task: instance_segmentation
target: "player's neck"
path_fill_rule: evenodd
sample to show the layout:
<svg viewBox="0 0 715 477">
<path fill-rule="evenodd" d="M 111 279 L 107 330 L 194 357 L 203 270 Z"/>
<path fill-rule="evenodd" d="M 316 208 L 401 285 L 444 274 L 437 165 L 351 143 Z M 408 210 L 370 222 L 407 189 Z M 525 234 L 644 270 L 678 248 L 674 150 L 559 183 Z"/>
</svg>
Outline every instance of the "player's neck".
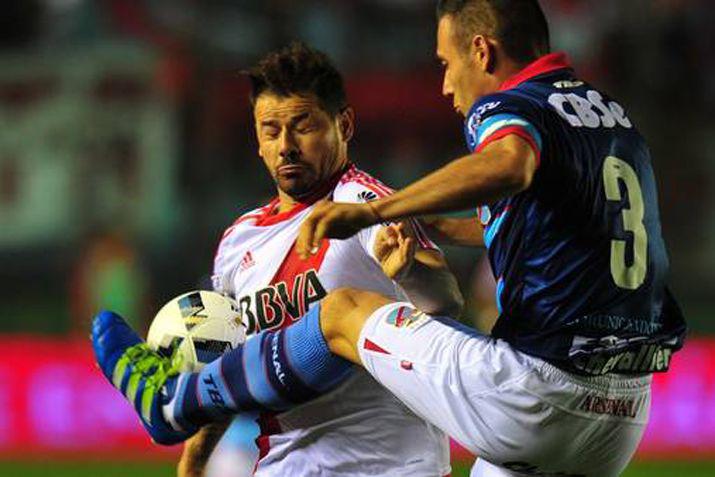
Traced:
<svg viewBox="0 0 715 477">
<path fill-rule="evenodd" d="M 278 200 L 279 198 L 278 207 L 272 213 L 282 213 L 291 210 L 301 202 L 299 200 L 290 196 L 279 190 L 278 193 Z"/>
<path fill-rule="evenodd" d="M 527 69 L 536 61 L 543 57 L 536 57 L 535 57 L 525 61 L 519 62 L 513 60 L 509 58 L 504 58 L 499 63 L 497 69 L 494 73 L 494 78 L 498 80 L 495 91 L 501 90 L 504 86 Z"/>
<path fill-rule="evenodd" d="M 501 63 L 499 70 L 495 72 L 496 84 L 496 89 L 499 89 L 500 86 L 508 80 L 513 77 L 524 69 L 528 64 L 522 64 L 511 61 Z"/>
</svg>

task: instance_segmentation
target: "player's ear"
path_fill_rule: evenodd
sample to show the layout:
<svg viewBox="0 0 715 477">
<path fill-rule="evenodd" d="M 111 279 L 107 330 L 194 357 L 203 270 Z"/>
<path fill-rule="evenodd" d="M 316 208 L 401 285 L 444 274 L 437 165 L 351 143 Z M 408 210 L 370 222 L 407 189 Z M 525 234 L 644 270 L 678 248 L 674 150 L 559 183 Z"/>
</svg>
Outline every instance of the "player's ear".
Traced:
<svg viewBox="0 0 715 477">
<path fill-rule="evenodd" d="M 337 118 L 338 126 L 339 133 L 341 138 L 344 142 L 348 142 L 352 137 L 354 133 L 355 127 L 355 111 L 351 106 L 347 106 L 339 113 Z"/>
<path fill-rule="evenodd" d="M 492 73 L 495 65 L 495 54 L 494 46 L 490 40 L 484 35 L 475 35 L 472 40 L 470 47 L 472 51 L 472 57 L 478 69 L 483 72 Z"/>
</svg>

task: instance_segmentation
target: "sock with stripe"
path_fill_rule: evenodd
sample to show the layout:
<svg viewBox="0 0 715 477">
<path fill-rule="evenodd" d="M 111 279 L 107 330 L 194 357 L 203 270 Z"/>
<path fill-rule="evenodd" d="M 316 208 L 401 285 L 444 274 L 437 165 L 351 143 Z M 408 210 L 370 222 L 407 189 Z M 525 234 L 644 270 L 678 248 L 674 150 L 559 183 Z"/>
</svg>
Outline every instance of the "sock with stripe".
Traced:
<svg viewBox="0 0 715 477">
<path fill-rule="evenodd" d="M 185 373 L 179 377 L 171 406 L 163 406 L 164 417 L 175 427 L 184 429 L 205 424 L 242 411 L 283 411 L 310 400 L 336 387 L 352 374 L 352 364 L 330 352 L 319 324 L 320 304 L 316 305 L 301 319 L 290 327 L 276 331 L 264 331 L 250 338 L 241 346 L 208 365 L 198 373 Z"/>
</svg>

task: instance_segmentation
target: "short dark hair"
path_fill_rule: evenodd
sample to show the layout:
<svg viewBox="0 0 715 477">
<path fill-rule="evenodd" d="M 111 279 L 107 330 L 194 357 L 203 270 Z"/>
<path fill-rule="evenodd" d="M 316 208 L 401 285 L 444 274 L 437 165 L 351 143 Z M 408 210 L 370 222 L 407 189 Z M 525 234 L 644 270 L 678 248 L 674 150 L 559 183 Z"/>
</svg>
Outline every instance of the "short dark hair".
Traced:
<svg viewBox="0 0 715 477">
<path fill-rule="evenodd" d="M 528 63 L 550 51 L 550 45 L 548 25 L 544 14 L 537 0 L 439 0 L 437 10 L 438 20 L 448 15 L 455 21 L 458 34 L 466 49 L 474 35 L 481 34 L 492 37 L 500 43 L 509 57 L 520 63 Z"/>
<path fill-rule="evenodd" d="M 347 97 L 342 76 L 325 54 L 308 46 L 304 43 L 296 41 L 285 47 L 270 53 L 264 57 L 253 67 L 246 71 L 251 83 L 250 101 L 253 106 L 260 95 L 267 92 L 283 97 L 294 95 L 314 95 L 323 109 L 333 116 L 343 111 L 347 106 Z"/>
</svg>

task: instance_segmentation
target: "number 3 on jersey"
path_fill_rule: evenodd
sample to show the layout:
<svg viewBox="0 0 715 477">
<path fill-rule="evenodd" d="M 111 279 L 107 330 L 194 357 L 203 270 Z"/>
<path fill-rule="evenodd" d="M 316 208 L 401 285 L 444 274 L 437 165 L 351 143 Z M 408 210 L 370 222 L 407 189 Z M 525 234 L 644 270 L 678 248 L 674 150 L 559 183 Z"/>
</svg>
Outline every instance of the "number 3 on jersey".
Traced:
<svg viewBox="0 0 715 477">
<path fill-rule="evenodd" d="M 637 289 L 645 280 L 647 268 L 647 248 L 648 240 L 646 228 L 643 222 L 644 216 L 644 205 L 642 193 L 637 174 L 628 163 L 616 157 L 610 156 L 604 160 L 603 175 L 606 197 L 610 201 L 622 201 L 622 195 L 619 180 L 625 184 L 627 196 L 630 207 L 623 209 L 622 214 L 624 230 L 633 233 L 633 260 L 631 265 L 626 264 L 626 241 L 617 239 L 611 240 L 611 255 L 610 268 L 612 277 L 616 285 L 621 288 L 633 290 Z"/>
</svg>

